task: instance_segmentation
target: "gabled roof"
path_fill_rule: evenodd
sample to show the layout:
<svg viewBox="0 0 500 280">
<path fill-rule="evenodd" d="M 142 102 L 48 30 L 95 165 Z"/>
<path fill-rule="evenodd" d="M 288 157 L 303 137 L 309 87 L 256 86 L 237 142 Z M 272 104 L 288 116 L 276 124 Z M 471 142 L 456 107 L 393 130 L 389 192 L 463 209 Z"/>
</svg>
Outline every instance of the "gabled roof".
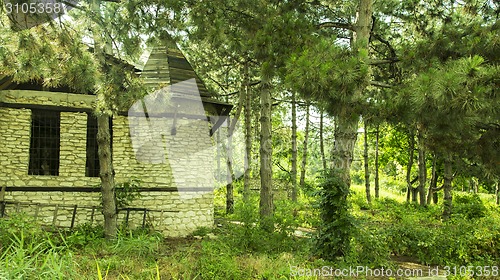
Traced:
<svg viewBox="0 0 500 280">
<path fill-rule="evenodd" d="M 198 92 L 193 92 L 189 90 L 182 91 L 183 98 L 188 99 L 192 97 L 197 98 L 198 93 L 204 105 L 206 111 L 214 115 L 228 115 L 232 105 L 217 100 L 213 94 L 211 94 L 203 82 L 196 73 L 187 59 L 171 38 L 159 43 L 158 47 L 154 47 L 141 73 L 145 83 L 148 87 L 157 88 L 162 85 L 174 85 L 191 79 L 195 79 L 198 88 Z M 178 95 L 177 98 L 182 98 Z"/>
</svg>

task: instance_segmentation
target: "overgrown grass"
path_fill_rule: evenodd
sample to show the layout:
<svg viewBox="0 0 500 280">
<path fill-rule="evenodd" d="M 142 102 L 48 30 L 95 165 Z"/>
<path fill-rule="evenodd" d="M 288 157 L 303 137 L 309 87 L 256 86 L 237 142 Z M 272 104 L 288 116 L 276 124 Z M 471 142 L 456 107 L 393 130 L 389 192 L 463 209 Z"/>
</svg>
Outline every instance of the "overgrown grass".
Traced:
<svg viewBox="0 0 500 280">
<path fill-rule="evenodd" d="M 43 229 L 27 217 L 21 215 L 7 219 L 0 219 L 0 279 L 310 279 L 315 277 L 292 277 L 293 268 L 320 268 L 324 266 L 335 268 L 347 268 L 351 266 L 367 266 L 373 268 L 395 268 L 398 264 L 393 261 L 403 257 L 409 258 L 424 265 L 477 266 L 493 266 L 498 264 L 500 259 L 500 212 L 497 206 L 474 195 L 457 193 L 454 197 L 454 214 L 450 221 L 441 221 L 442 205 L 429 205 L 426 209 L 407 202 L 388 190 L 381 191 L 382 197 L 369 205 L 365 201 L 363 188 L 353 187 L 354 191 L 349 198 L 355 218 L 351 248 L 347 256 L 332 263 L 314 256 L 313 238 L 294 236 L 295 227 L 305 225 L 306 215 L 317 215 L 313 212 L 301 217 L 293 215 L 297 209 L 314 208 L 314 198 L 301 198 L 296 205 L 283 200 L 276 203 L 275 233 L 267 233 L 259 227 L 257 195 L 252 196 L 249 204 L 237 203 L 235 214 L 217 217 L 219 226 L 212 228 L 201 228 L 195 233 L 198 237 L 166 239 L 152 230 L 133 230 L 121 229 L 115 242 L 105 242 L 101 227 L 83 225 L 71 232 L 52 229 Z M 318 216 L 311 217 L 314 221 L 309 224 L 318 224 Z"/>
<path fill-rule="evenodd" d="M 444 222 L 441 218 L 443 208 L 441 204 L 428 206 L 424 208 L 414 204 L 398 201 L 385 197 L 375 201 L 369 206 L 364 200 L 364 193 L 357 192 L 351 197 L 360 228 L 372 236 L 366 240 L 373 247 L 371 252 L 379 252 L 375 256 L 387 256 L 386 252 L 393 256 L 404 256 L 411 257 L 424 265 L 475 266 L 491 266 L 497 264 L 500 259 L 500 212 L 498 206 L 483 202 L 478 195 L 466 193 L 455 193 L 454 198 L 452 219 Z M 375 263 L 384 263 L 379 259 L 374 257 Z M 363 242 L 365 234 L 359 235 L 359 239 Z M 372 243 L 380 244 L 376 246 Z"/>
</svg>

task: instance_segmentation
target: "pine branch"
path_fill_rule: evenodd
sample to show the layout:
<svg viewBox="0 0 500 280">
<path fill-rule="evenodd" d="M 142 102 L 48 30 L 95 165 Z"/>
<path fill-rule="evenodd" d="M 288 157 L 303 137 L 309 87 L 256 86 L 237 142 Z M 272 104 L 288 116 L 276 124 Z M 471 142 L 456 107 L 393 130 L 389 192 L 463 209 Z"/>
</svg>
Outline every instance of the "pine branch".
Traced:
<svg viewBox="0 0 500 280">
<path fill-rule="evenodd" d="M 289 174 L 291 173 L 290 171 L 285 169 L 279 162 L 280 161 L 274 161 L 274 164 L 281 170 Z"/>
<path fill-rule="evenodd" d="M 397 59 L 397 57 L 396 52 L 394 48 L 390 43 L 390 42 L 382 38 L 379 34 L 373 33 L 370 35 L 377 40 L 385 45 L 386 45 L 389 50 L 391 54 L 391 59 Z"/>
<path fill-rule="evenodd" d="M 376 65 L 389 64 L 393 63 L 398 62 L 401 60 L 397 58 L 392 58 L 390 59 L 373 60 L 368 61 L 370 62 L 368 63 L 375 66 Z"/>
<path fill-rule="evenodd" d="M 354 26 L 350 24 L 338 22 L 323 22 L 316 26 L 321 29 L 324 28 L 336 28 L 345 29 L 353 31 L 356 31 Z"/>
<path fill-rule="evenodd" d="M 393 86 L 389 84 L 383 82 L 375 81 L 370 81 L 370 85 L 384 88 L 392 88 Z"/>
</svg>

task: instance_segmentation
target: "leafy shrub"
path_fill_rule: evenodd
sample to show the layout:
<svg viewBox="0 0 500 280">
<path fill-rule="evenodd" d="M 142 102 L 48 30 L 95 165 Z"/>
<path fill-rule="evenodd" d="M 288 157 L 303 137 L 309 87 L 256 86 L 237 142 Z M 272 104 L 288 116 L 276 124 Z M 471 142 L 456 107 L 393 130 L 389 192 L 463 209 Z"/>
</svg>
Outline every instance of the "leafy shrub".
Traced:
<svg viewBox="0 0 500 280">
<path fill-rule="evenodd" d="M 358 265 L 372 267 L 386 267 L 389 265 L 390 249 L 383 231 L 368 227 L 367 228 L 356 231 L 352 243 L 352 249 L 347 257 L 347 261 L 351 266 Z"/>
<path fill-rule="evenodd" d="M 196 229 L 196 230 L 192 232 L 192 236 L 199 236 L 203 237 L 210 233 L 212 230 L 210 228 L 206 227 L 199 227 L 197 228 Z"/>
<path fill-rule="evenodd" d="M 129 206 L 136 198 L 140 198 L 141 194 L 139 190 L 141 183 L 140 179 L 134 178 L 130 178 L 129 181 L 122 183 L 116 184 L 116 189 L 115 193 L 116 197 L 116 203 L 118 208 Z"/>
<path fill-rule="evenodd" d="M 368 203 L 366 198 L 366 194 L 364 193 L 353 191 L 351 191 L 350 196 L 350 201 L 351 201 L 353 206 L 356 207 L 357 207 L 362 210 L 367 210 L 371 208 L 371 207 Z"/>
<path fill-rule="evenodd" d="M 485 217 L 487 210 L 479 196 L 480 195 L 474 194 L 458 194 L 454 196 L 453 207 L 453 212 L 456 214 L 461 215 L 469 219 L 475 219 Z"/>
<path fill-rule="evenodd" d="M 275 205 L 274 219 L 275 231 L 270 233 L 261 228 L 257 201 L 258 197 L 254 196 L 250 198 L 248 203 L 241 201 L 236 203 L 233 217 L 237 220 L 229 222 L 222 228 L 215 229 L 215 233 L 219 235 L 220 239 L 231 247 L 235 252 L 246 253 L 264 253 L 272 255 L 291 251 L 297 249 L 297 244 L 303 241 L 292 235 L 298 223 L 293 215 L 295 204 L 288 202 L 277 202 Z"/>
<path fill-rule="evenodd" d="M 93 225 L 86 223 L 75 227 L 72 231 L 62 232 L 60 233 L 59 238 L 55 237 L 58 242 L 62 243 L 70 249 L 81 249 L 86 247 L 93 243 L 100 243 L 104 235 L 104 230 L 102 225 Z"/>
<path fill-rule="evenodd" d="M 464 214 L 456 215 L 451 219 L 445 222 L 438 220 L 439 207 L 431 205 L 427 208 L 423 208 L 410 204 L 395 204 L 391 203 L 382 203 L 388 207 L 385 211 L 398 214 L 399 218 L 392 218 L 384 225 L 379 226 L 382 230 L 381 234 L 386 240 L 387 245 L 393 254 L 414 257 L 424 264 L 441 265 L 460 265 L 481 264 L 486 265 L 497 262 L 500 258 L 500 233 L 500 219 L 496 214 L 481 218 L 472 219 L 467 217 L 475 217 L 477 213 L 470 216 Z M 470 205 L 482 205 L 473 198 L 471 203 L 468 196 L 466 204 L 459 200 L 464 210 L 463 204 L 473 209 Z"/>
<path fill-rule="evenodd" d="M 322 223 L 318 230 L 318 235 L 316 240 L 317 244 L 317 249 L 320 256 L 328 260 L 333 260 L 338 257 L 343 257 L 347 255 L 351 249 L 351 245 L 352 229 L 354 225 L 354 219 L 349 212 L 350 206 L 347 198 L 349 194 L 349 187 L 343 182 L 339 173 L 330 171 L 324 175 L 321 185 L 321 189 L 318 193 L 320 198 Z"/>
</svg>

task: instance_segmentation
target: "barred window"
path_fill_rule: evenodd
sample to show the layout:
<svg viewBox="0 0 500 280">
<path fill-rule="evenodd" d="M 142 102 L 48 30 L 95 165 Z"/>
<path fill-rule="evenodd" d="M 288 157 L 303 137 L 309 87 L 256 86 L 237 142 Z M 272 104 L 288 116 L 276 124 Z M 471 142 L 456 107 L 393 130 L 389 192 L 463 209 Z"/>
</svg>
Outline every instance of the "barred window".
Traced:
<svg viewBox="0 0 500 280">
<path fill-rule="evenodd" d="M 30 153 L 28 173 L 30 175 L 46 175 L 59 176 L 60 138 L 60 112 L 54 111 L 37 110 L 33 109 L 32 112 L 31 135 L 30 144 Z"/>
<path fill-rule="evenodd" d="M 87 125 L 86 148 L 86 177 L 98 177 L 100 168 L 99 167 L 98 147 L 97 140 L 97 119 L 93 114 L 88 114 L 87 119 Z"/>
</svg>

